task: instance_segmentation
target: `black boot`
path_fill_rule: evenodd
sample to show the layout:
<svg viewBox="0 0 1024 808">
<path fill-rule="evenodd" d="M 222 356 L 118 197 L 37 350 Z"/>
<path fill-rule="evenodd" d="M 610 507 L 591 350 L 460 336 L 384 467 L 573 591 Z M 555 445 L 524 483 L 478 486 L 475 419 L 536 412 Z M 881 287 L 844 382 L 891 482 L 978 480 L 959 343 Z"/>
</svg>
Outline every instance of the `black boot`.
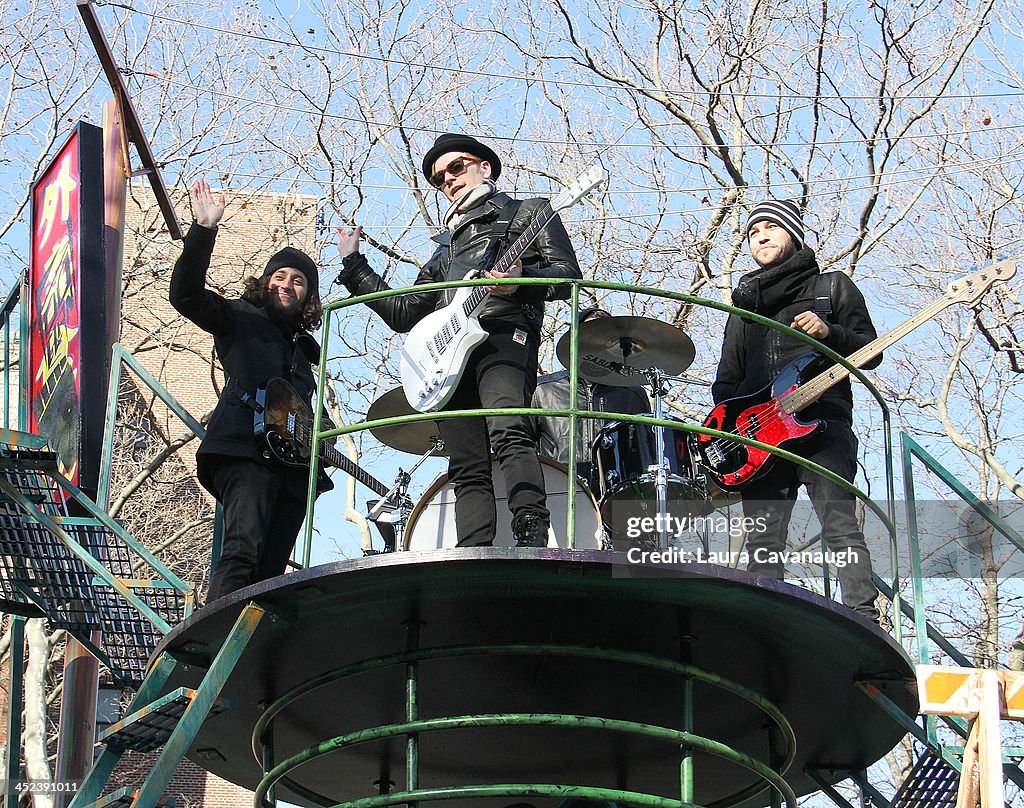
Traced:
<svg viewBox="0 0 1024 808">
<path fill-rule="evenodd" d="M 518 547 L 547 547 L 549 523 L 541 514 L 531 512 L 519 515 L 512 520 L 512 531 Z"/>
</svg>

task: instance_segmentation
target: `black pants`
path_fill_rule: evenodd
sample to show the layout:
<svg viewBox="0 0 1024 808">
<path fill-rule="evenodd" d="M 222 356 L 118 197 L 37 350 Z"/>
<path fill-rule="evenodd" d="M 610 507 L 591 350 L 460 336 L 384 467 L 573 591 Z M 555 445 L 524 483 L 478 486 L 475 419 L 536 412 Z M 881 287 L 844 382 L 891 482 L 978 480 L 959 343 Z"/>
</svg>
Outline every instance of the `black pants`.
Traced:
<svg viewBox="0 0 1024 808">
<path fill-rule="evenodd" d="M 509 507 L 513 520 L 528 513 L 537 513 L 546 525 L 549 521 L 543 474 L 528 418 L 523 415 L 448 419 L 440 422 L 440 432 L 449 455 L 449 478 L 456 496 L 456 522 L 458 546 L 490 545 L 495 538 L 497 517 L 491 472 L 491 451 L 492 447 L 505 478 Z M 528 407 L 536 385 L 540 323 L 525 325 L 488 324 L 490 338 L 475 350 L 452 399 L 445 409 Z"/>
<path fill-rule="evenodd" d="M 211 491 L 222 505 L 224 512 L 224 535 L 222 553 L 215 566 L 207 598 L 208 602 L 246 586 L 284 573 L 297 536 L 305 517 L 306 502 L 305 498 L 306 474 L 302 471 L 287 469 L 244 458 L 219 456 L 206 459 Z"/>
<path fill-rule="evenodd" d="M 847 551 L 844 555 L 850 562 L 837 569 L 844 604 L 872 620 L 879 620 L 875 601 L 878 594 L 873 582 L 870 555 L 856 516 L 856 496 L 844 488 L 800 465 L 778 460 L 766 475 L 745 487 L 742 492 L 745 518 L 764 519 L 765 530 L 754 528 L 747 533 L 748 571 L 761 576 L 784 579 L 783 563 L 772 556 L 785 550 L 790 519 L 800 484 L 804 485 L 821 526 L 821 536 L 828 550 L 836 552 Z M 832 471 L 852 483 L 855 478 L 858 441 L 851 428 L 840 421 L 829 421 L 827 429 L 794 449 L 796 453 Z"/>
</svg>

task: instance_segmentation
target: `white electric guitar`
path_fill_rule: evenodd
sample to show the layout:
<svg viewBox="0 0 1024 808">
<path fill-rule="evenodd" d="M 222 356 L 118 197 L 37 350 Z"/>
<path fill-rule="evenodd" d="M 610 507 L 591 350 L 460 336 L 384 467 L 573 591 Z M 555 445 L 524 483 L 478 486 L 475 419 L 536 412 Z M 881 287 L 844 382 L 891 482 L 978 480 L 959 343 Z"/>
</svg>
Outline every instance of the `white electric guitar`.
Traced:
<svg viewBox="0 0 1024 808">
<path fill-rule="evenodd" d="M 480 325 L 478 317 L 490 294 L 483 286 L 456 288 L 452 302 L 422 319 L 406 336 L 401 353 L 401 376 L 405 395 L 411 407 L 420 412 L 431 412 L 443 407 L 452 396 L 473 350 L 486 339 L 487 333 Z M 492 269 L 506 273 L 559 211 L 569 208 L 604 182 L 606 174 L 603 168 L 594 165 L 572 184 L 540 208 L 525 230 L 496 262 Z M 473 270 L 466 274 L 465 279 L 476 277 L 480 270 Z"/>
</svg>

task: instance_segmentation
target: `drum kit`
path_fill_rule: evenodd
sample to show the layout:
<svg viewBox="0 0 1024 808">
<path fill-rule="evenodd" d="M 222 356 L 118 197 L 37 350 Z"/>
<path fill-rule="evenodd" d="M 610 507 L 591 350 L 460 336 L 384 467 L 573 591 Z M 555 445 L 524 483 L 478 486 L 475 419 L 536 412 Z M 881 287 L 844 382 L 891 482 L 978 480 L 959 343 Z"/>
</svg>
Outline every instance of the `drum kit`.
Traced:
<svg viewBox="0 0 1024 808">
<path fill-rule="evenodd" d="M 687 516 L 703 516 L 734 501 L 702 474 L 687 431 L 624 421 L 608 421 L 598 431 L 590 450 L 596 472 L 593 492 L 581 477 L 575 487 L 576 548 L 621 548 L 635 545 L 638 537 L 649 547 L 667 548 L 681 511 Z M 695 360 L 695 344 L 682 330 L 661 321 L 645 317 L 621 316 L 589 320 L 578 327 L 577 356 L 581 381 L 616 387 L 647 387 L 651 394 L 654 419 L 665 419 L 664 400 L 669 382 L 708 385 L 703 381 L 681 375 Z M 400 469 L 393 491 L 402 514 L 396 522 L 400 532 L 397 548 L 412 550 L 455 546 L 454 493 L 445 473 L 436 478 L 414 505 L 408 497 L 408 484 L 412 474 L 426 459 L 445 455 L 437 420 L 426 419 L 369 428 L 378 441 L 399 451 L 421 456 L 409 472 Z M 571 490 L 568 468 L 548 458 L 541 458 L 552 521 L 551 546 L 566 546 L 565 505 Z M 372 402 L 365 420 L 369 422 L 419 414 L 410 407 L 400 386 Z M 570 366 L 571 335 L 568 331 L 556 344 L 556 355 L 565 368 Z M 494 461 L 492 473 L 499 510 L 505 495 L 502 477 Z M 494 545 L 514 545 L 510 530 L 500 530 Z"/>
</svg>

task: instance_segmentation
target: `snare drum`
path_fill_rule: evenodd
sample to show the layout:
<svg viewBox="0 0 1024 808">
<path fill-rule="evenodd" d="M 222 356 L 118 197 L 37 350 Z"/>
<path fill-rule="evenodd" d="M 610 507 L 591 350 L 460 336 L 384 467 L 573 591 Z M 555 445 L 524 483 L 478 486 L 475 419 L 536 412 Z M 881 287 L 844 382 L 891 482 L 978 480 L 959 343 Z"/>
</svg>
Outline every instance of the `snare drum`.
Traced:
<svg viewBox="0 0 1024 808">
<path fill-rule="evenodd" d="M 657 516 L 657 457 L 655 428 L 648 425 L 623 422 L 611 422 L 601 429 L 591 449 L 600 488 L 599 510 L 605 527 L 612 535 L 620 537 L 626 534 L 631 519 Z M 667 468 L 667 498 L 669 515 L 676 516 L 707 514 L 711 509 L 703 481 L 698 475 L 691 453 L 687 433 L 671 429 L 664 429 L 664 462 Z"/>
<path fill-rule="evenodd" d="M 438 476 L 425 491 L 412 510 L 405 532 L 405 550 L 425 550 L 455 547 L 457 542 L 454 489 L 446 473 Z M 551 515 L 551 528 L 547 546 L 567 548 L 566 527 L 569 477 L 564 465 L 548 458 L 540 458 L 544 477 L 548 509 Z M 598 549 L 602 546 L 603 530 L 599 521 L 597 504 L 582 480 L 577 480 L 575 501 L 575 549 Z M 492 479 L 498 513 L 495 546 L 515 546 L 508 509 L 505 505 L 507 499 L 504 478 L 495 460 L 492 464 Z"/>
</svg>

